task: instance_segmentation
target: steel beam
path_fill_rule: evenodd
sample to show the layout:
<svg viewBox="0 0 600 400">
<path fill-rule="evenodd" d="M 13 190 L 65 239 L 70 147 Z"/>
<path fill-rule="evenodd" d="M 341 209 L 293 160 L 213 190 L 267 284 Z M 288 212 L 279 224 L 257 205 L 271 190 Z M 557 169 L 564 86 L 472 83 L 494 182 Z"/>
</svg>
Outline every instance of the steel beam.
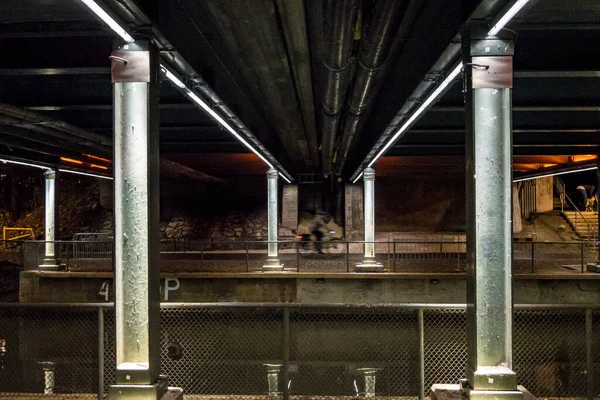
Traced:
<svg viewBox="0 0 600 400">
<path fill-rule="evenodd" d="M 463 387 L 471 399 L 495 398 L 522 399 L 522 393 L 517 390 L 516 375 L 512 370 L 512 290 L 511 261 L 512 239 L 511 205 L 512 167 L 512 91 L 514 42 L 512 37 L 489 37 L 475 26 L 469 26 L 463 35 L 463 62 L 465 66 L 466 94 L 466 132 L 467 256 L 467 318 L 468 336 L 466 382 Z"/>
<path fill-rule="evenodd" d="M 58 168 L 51 169 L 44 173 L 45 181 L 45 235 L 44 258 L 43 263 L 38 268 L 43 271 L 55 271 L 60 269 L 60 263 L 57 257 L 55 244 L 56 236 L 58 230 L 59 212 L 57 195 L 58 189 L 59 175 Z"/>
<path fill-rule="evenodd" d="M 364 230 L 365 239 L 364 248 L 364 257 L 362 263 L 356 265 L 355 272 L 383 272 L 383 265 L 376 260 L 375 255 L 375 170 L 372 168 L 365 168 L 363 177 L 364 187 L 364 221 L 365 225 Z"/>
<path fill-rule="evenodd" d="M 267 171 L 268 189 L 268 257 L 263 268 L 264 271 L 282 271 L 283 267 L 278 257 L 278 247 L 277 243 L 278 233 L 278 170 L 271 168 Z"/>
<path fill-rule="evenodd" d="M 128 62 L 113 61 L 112 78 L 114 85 L 114 173 L 115 195 L 115 303 L 116 329 L 116 384 L 110 387 L 109 396 L 111 400 L 130 399 L 159 400 L 166 390 L 166 381 L 160 378 L 160 348 L 159 277 L 158 250 L 159 200 L 158 103 L 158 54 L 154 46 L 146 42 L 122 45 L 114 52 Z M 147 71 L 146 75 L 137 71 Z"/>
</svg>

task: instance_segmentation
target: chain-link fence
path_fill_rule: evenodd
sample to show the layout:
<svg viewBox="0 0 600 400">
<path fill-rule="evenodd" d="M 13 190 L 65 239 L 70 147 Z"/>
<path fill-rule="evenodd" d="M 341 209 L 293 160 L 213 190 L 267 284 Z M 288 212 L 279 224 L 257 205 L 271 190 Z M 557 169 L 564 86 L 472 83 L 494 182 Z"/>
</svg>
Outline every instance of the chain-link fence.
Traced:
<svg viewBox="0 0 600 400">
<path fill-rule="evenodd" d="M 368 397 L 372 396 L 417 398 L 428 397 L 433 383 L 456 383 L 464 377 L 467 333 L 464 306 L 422 306 L 403 304 L 380 306 L 311 306 L 294 304 L 266 305 L 165 304 L 161 312 L 161 345 L 162 373 L 168 376 L 171 385 L 183 387 L 185 392 L 203 398 L 285 398 Z M 108 305 L 39 307 L 0 304 L 0 397 L 44 397 L 51 393 L 60 394 L 61 398 L 93 398 L 104 395 L 114 380 L 115 353 L 114 312 Z M 589 309 L 540 306 L 516 306 L 513 332 L 514 366 L 519 382 L 537 396 L 591 398 L 600 394 L 600 370 L 600 340 L 594 337 L 600 330 L 600 312 Z"/>
</svg>

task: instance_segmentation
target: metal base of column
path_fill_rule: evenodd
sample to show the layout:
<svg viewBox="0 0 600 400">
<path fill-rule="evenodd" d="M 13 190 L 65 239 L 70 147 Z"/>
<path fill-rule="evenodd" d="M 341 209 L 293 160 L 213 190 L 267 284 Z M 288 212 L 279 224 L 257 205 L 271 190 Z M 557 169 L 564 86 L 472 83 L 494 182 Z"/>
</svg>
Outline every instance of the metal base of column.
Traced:
<svg viewBox="0 0 600 400">
<path fill-rule="evenodd" d="M 594 263 L 588 263 L 587 266 L 587 271 L 590 272 L 596 273 L 600 273 L 600 264 Z"/>
<path fill-rule="evenodd" d="M 281 264 L 279 259 L 275 257 L 276 258 L 268 258 L 264 266 L 263 264 L 263 272 L 280 272 L 284 271 L 284 267 L 283 264 Z"/>
<path fill-rule="evenodd" d="M 40 271 L 57 271 L 61 269 L 62 265 L 60 264 L 60 260 L 58 260 L 52 257 L 53 258 L 44 258 L 43 263 L 38 267 Z"/>
<path fill-rule="evenodd" d="M 167 388 L 167 381 L 161 381 L 151 385 L 132 384 L 112 385 L 109 389 L 109 400 L 178 400 L 183 399 L 183 390 L 179 388 Z"/>
<path fill-rule="evenodd" d="M 356 264 L 355 268 L 355 272 L 361 272 L 359 273 L 366 272 L 383 272 L 385 267 L 374 258 L 368 258 L 366 257 L 363 261 L 362 263 Z"/>
<path fill-rule="evenodd" d="M 431 389 L 431 400 L 506 400 L 534 400 L 537 398 L 534 396 L 522 386 L 518 386 L 516 390 L 504 391 L 480 390 L 478 391 L 466 389 L 457 384 L 434 384 Z"/>
</svg>

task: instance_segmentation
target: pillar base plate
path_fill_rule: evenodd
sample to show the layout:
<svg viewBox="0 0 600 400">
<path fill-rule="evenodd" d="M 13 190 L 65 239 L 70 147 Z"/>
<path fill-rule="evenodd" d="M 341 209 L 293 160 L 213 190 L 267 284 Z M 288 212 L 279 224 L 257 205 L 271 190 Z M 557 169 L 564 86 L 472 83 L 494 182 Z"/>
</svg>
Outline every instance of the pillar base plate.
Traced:
<svg viewBox="0 0 600 400">
<path fill-rule="evenodd" d="M 263 266 L 263 272 L 283 272 L 284 270 L 284 265 L 280 263 L 279 259 L 277 258 L 268 258 L 266 262 Z"/>
<path fill-rule="evenodd" d="M 62 269 L 62 264 L 61 266 L 60 260 L 53 258 L 45 258 L 42 264 L 38 266 L 39 270 L 44 271 L 57 271 L 61 269 Z"/>
<path fill-rule="evenodd" d="M 108 398 L 111 400 L 183 400 L 183 390 L 180 388 L 167 388 L 167 381 L 160 381 L 160 382 L 150 385 L 129 384 L 111 385 L 109 389 L 109 394 Z"/>
<path fill-rule="evenodd" d="M 375 261 L 366 260 L 359 264 L 356 264 L 355 268 L 355 272 L 361 273 L 366 272 L 364 273 L 371 272 L 384 272 L 384 268 L 383 264 L 380 263 Z"/>
<path fill-rule="evenodd" d="M 522 386 L 517 386 L 517 390 L 502 391 L 482 390 L 474 391 L 476 390 L 463 389 L 459 384 L 434 384 L 431 389 L 431 400 L 499 400 L 534 400 L 537 398 Z"/>
<path fill-rule="evenodd" d="M 587 266 L 587 271 L 590 272 L 596 273 L 600 273 L 600 264 L 594 263 L 588 263 Z"/>
</svg>

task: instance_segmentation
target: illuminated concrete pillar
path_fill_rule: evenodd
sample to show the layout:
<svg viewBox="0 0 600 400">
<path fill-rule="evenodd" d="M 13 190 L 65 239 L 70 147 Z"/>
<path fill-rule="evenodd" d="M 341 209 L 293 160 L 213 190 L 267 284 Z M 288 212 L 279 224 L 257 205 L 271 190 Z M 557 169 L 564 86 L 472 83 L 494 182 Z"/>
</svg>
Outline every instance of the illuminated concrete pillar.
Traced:
<svg viewBox="0 0 600 400">
<path fill-rule="evenodd" d="M 49 270 L 51 271 L 60 269 L 60 264 L 57 258 L 55 242 L 56 238 L 56 234 L 58 230 L 58 201 L 57 197 L 59 173 L 57 168 L 44 172 L 45 180 L 45 238 L 44 236 L 45 244 L 44 257 L 43 264 L 39 266 L 39 270 Z"/>
<path fill-rule="evenodd" d="M 109 396 L 111 400 L 129 399 L 150 400 L 160 399 L 166 390 L 166 382 L 159 378 L 160 368 L 159 253 L 159 178 L 158 113 L 158 55 L 154 46 L 145 42 L 123 45 L 113 52 L 112 63 L 112 78 L 114 85 L 114 125 L 115 259 L 116 384 L 110 387 Z"/>
<path fill-rule="evenodd" d="M 267 171 L 268 189 L 268 255 L 267 260 L 263 268 L 264 271 L 283 271 L 283 266 L 280 262 L 278 256 L 278 246 L 276 242 L 278 238 L 278 170 L 271 168 Z"/>
<path fill-rule="evenodd" d="M 488 37 L 484 30 L 480 33 L 476 27 L 472 27 L 463 33 L 463 61 L 465 66 L 466 94 L 466 152 L 467 238 L 467 318 L 468 336 L 465 394 L 473 399 L 507 398 L 520 399 L 522 394 L 517 388 L 516 375 L 512 369 L 512 334 L 513 316 L 511 263 L 512 241 L 512 92 L 514 41 L 510 32 L 502 37 Z"/>
<path fill-rule="evenodd" d="M 364 247 L 364 258 L 361 264 L 357 264 L 355 271 L 358 272 L 383 272 L 383 265 L 376 260 L 375 255 L 375 170 L 372 168 L 366 168 L 363 175 L 364 187 L 364 238 L 365 242 Z"/>
</svg>

